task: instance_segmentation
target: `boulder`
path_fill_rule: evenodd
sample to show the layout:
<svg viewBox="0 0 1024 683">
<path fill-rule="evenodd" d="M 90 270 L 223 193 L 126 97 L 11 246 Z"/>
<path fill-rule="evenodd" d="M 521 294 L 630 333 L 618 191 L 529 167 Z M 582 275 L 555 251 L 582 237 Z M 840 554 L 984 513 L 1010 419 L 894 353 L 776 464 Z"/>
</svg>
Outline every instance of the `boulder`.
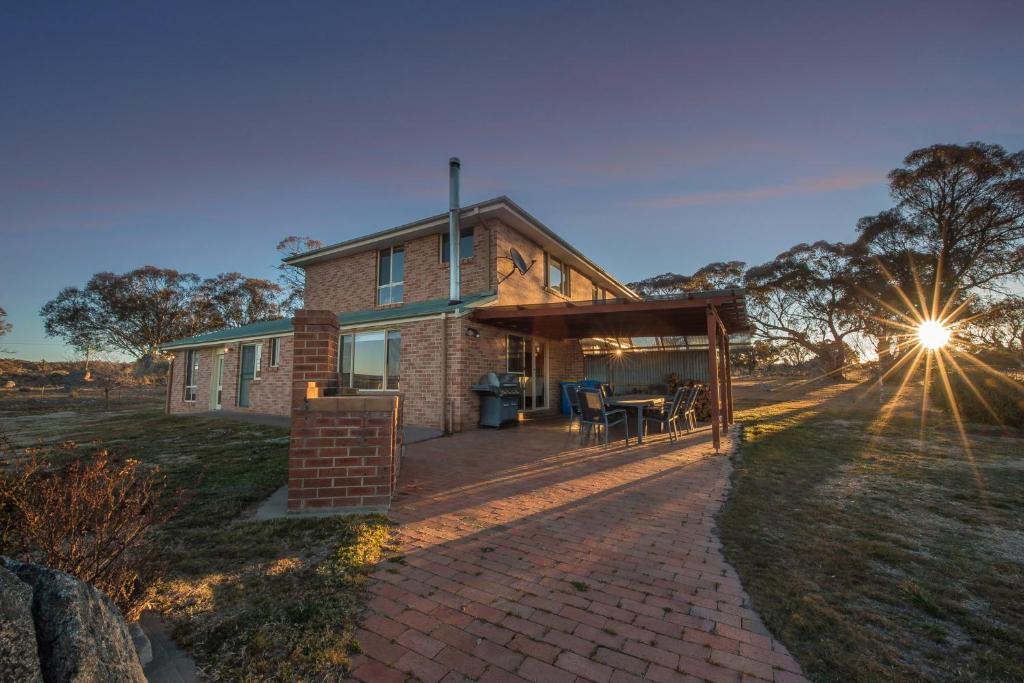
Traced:
<svg viewBox="0 0 1024 683">
<path fill-rule="evenodd" d="M 16 387 L 17 385 L 15 381 L 13 380 L 7 380 L 3 382 L 3 388 L 6 389 L 12 389 Z"/>
<path fill-rule="evenodd" d="M 111 599 L 100 591 L 68 574 L 38 565 L 20 562 L 7 558 L 0 558 L 0 564 L 32 589 L 32 609 L 41 671 L 46 681 L 81 683 L 96 681 L 145 683 L 145 678 L 126 623 Z"/>
<path fill-rule="evenodd" d="M 43 679 L 38 656 L 36 637 L 32 613 L 33 592 L 31 588 L 9 571 L 0 566 L 0 681 L 11 682 L 41 683 Z"/>
</svg>

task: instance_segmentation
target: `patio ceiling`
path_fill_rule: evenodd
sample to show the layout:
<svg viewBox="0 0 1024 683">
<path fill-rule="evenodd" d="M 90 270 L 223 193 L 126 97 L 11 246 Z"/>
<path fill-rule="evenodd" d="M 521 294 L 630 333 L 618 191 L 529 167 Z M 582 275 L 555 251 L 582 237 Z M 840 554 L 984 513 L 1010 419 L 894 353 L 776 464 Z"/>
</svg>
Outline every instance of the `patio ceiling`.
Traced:
<svg viewBox="0 0 1024 683">
<path fill-rule="evenodd" d="M 553 339 L 567 339 L 647 337 L 708 334 L 707 308 L 713 305 L 728 334 L 748 332 L 750 328 L 746 313 L 744 289 L 689 293 L 678 297 L 630 301 L 623 300 L 566 302 L 503 306 L 491 306 L 478 309 L 472 314 L 475 320 L 527 335 L 535 335 Z"/>
</svg>

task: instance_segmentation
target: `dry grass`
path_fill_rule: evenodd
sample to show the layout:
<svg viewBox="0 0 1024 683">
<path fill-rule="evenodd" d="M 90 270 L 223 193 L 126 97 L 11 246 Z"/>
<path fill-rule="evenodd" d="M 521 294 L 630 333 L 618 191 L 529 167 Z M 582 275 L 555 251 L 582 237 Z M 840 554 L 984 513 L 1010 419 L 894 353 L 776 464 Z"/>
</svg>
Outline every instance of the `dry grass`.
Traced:
<svg viewBox="0 0 1024 683">
<path fill-rule="evenodd" d="M 870 387 L 853 385 L 819 388 L 797 385 L 773 392 L 751 385 L 737 388 L 745 437 L 736 457 L 732 495 L 719 520 L 727 553 L 772 631 L 787 644 L 813 679 L 834 681 L 919 680 L 1023 680 L 1024 674 L 1024 437 L 983 427 L 968 428 L 970 452 L 965 450 L 955 429 L 940 413 L 928 411 L 928 426 L 921 430 L 920 394 L 913 392 L 883 421 L 877 394 Z"/>
<path fill-rule="evenodd" d="M 215 418 L 171 417 L 152 412 L 32 414 L 6 421 L 19 444 L 101 440 L 105 446 L 162 468 L 171 489 L 184 488 L 187 498 L 179 513 L 158 531 L 167 567 L 166 580 L 158 585 L 154 606 L 174 622 L 176 638 L 195 656 L 202 671 L 212 680 L 333 680 L 342 678 L 350 649 L 357 647 L 351 637 L 367 571 L 386 549 L 391 530 L 385 517 L 287 519 L 261 522 L 246 520 L 247 513 L 286 481 L 288 430 Z"/>
</svg>

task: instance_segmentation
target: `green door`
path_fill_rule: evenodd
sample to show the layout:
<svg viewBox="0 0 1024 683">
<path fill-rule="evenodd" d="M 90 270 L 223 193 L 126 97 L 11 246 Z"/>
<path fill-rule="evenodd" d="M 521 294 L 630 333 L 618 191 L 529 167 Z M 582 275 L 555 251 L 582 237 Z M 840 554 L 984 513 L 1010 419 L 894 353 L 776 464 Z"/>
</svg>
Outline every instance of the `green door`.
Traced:
<svg viewBox="0 0 1024 683">
<path fill-rule="evenodd" d="M 239 407 L 250 407 L 250 402 L 249 395 L 250 387 L 255 375 L 255 359 L 256 349 L 255 345 L 243 345 L 241 355 L 241 366 L 239 375 L 238 404 Z"/>
</svg>

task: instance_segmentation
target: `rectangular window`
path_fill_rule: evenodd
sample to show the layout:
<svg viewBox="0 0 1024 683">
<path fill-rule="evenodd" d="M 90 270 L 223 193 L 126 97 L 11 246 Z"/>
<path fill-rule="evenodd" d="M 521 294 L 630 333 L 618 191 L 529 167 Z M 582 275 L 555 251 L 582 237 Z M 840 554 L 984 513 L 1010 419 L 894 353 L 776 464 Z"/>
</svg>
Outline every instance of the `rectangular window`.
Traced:
<svg viewBox="0 0 1024 683">
<path fill-rule="evenodd" d="M 459 249 L 460 253 L 460 259 L 466 259 L 471 258 L 473 254 L 474 238 L 474 228 L 465 228 L 460 231 Z M 442 235 L 441 254 L 441 263 L 447 263 L 450 261 L 450 237 L 447 232 Z"/>
<path fill-rule="evenodd" d="M 199 354 L 198 350 L 188 350 L 186 353 L 185 362 L 184 401 L 191 402 L 196 400 L 198 379 L 199 363 Z"/>
<path fill-rule="evenodd" d="M 399 246 L 378 251 L 378 290 L 377 301 L 378 305 L 401 303 L 403 299 L 404 271 L 404 247 Z"/>
<path fill-rule="evenodd" d="M 261 375 L 262 344 L 255 344 L 254 369 L 254 374 L 253 379 L 256 380 L 260 379 Z"/>
<path fill-rule="evenodd" d="M 398 390 L 400 386 L 400 370 L 401 336 L 399 331 L 392 330 L 387 332 L 381 331 L 341 335 L 339 347 L 339 382 L 341 386 L 364 390 Z"/>
<path fill-rule="evenodd" d="M 545 253 L 546 267 L 546 286 L 551 289 L 557 291 L 568 298 L 571 294 L 569 268 L 557 258 Z"/>
<path fill-rule="evenodd" d="M 270 367 L 279 367 L 280 363 L 280 354 L 281 338 L 277 337 L 270 340 Z"/>
<path fill-rule="evenodd" d="M 520 374 L 524 373 L 526 365 L 526 339 L 516 335 L 507 335 L 507 362 L 506 371 L 510 373 Z"/>
</svg>

